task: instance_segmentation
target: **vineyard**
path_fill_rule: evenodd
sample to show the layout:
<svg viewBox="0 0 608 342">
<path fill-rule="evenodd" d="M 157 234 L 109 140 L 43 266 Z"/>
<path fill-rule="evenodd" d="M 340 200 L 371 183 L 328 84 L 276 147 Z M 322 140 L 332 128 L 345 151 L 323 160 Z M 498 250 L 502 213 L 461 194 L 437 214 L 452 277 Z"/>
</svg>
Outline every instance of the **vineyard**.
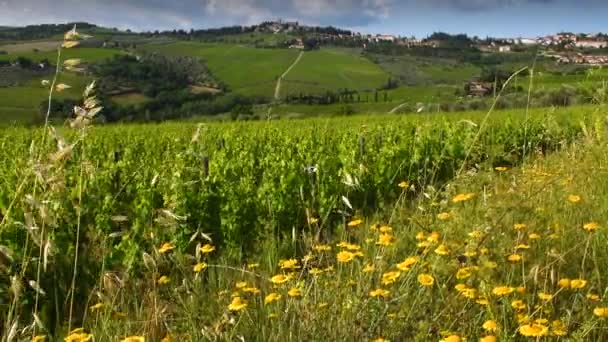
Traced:
<svg viewBox="0 0 608 342">
<path fill-rule="evenodd" d="M 226 263 L 237 264 L 247 261 L 273 265 L 281 258 L 303 256 L 312 243 L 335 240 L 351 227 L 360 225 L 366 217 L 390 223 L 397 208 L 413 208 L 422 199 L 446 187 L 453 179 L 490 169 L 509 169 L 518 165 L 526 158 L 564 149 L 583 138 L 594 139 L 603 137 L 603 121 L 598 107 L 579 107 L 570 109 L 497 112 L 488 118 L 483 114 L 354 117 L 349 120 L 332 119 L 201 125 L 178 123 L 97 127 L 75 131 L 63 129 L 50 137 L 44 130 L 5 129 L 0 136 L 0 152 L 3 163 L 0 167 L 0 236 L 5 254 L 11 251 L 7 275 L 17 271 L 25 282 L 42 274 L 50 275 L 22 294 L 19 317 L 27 322 L 35 305 L 52 329 L 67 319 L 61 307 L 67 304 L 72 266 L 77 272 L 75 317 L 83 317 L 95 288 L 112 286 L 112 275 L 136 279 L 153 268 L 156 275 L 160 270 L 149 254 L 165 242 L 166 251 L 200 255 L 200 250 L 215 253 Z M 8 305 L 15 279 L 3 276 L 0 282 L 3 307 Z M 0 316 L 4 321 L 14 317 L 15 311 L 2 309 Z M 44 272 L 41 267 L 36 255 L 44 255 Z M 227 279 L 213 280 L 215 287 Z M 174 262 L 187 262 L 187 257 Z"/>
</svg>

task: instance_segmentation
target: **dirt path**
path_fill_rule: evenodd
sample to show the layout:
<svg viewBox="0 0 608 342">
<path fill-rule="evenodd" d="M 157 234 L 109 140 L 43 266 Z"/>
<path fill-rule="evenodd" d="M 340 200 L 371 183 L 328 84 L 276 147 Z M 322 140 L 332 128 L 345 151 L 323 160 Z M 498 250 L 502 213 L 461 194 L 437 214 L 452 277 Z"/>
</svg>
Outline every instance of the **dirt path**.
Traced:
<svg viewBox="0 0 608 342">
<path fill-rule="evenodd" d="M 280 98 L 281 85 L 282 81 L 288 74 L 299 62 L 303 56 L 305 51 L 301 51 L 297 58 L 291 66 L 279 77 L 275 90 L 275 94 L 274 96 L 275 100 L 279 100 Z"/>
</svg>

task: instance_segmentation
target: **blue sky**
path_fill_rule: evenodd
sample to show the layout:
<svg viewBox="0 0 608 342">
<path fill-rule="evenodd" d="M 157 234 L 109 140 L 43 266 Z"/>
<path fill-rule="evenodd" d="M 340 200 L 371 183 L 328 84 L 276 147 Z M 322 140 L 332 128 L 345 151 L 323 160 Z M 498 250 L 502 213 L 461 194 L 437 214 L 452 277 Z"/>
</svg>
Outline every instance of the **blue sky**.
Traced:
<svg viewBox="0 0 608 342">
<path fill-rule="evenodd" d="M 590 32 L 608 31 L 604 13 L 608 13 L 608 0 L 171 0 L 0 0 L 0 25 L 19 25 L 41 23 L 56 23 L 72 21 L 87 21 L 107 26 L 139 30 L 203 28 L 230 25 L 247 25 L 278 18 L 293 19 L 309 24 L 332 25 L 369 33 L 387 33 L 423 37 L 435 31 L 497 37 L 530 36 L 542 35 L 561 31 Z"/>
</svg>

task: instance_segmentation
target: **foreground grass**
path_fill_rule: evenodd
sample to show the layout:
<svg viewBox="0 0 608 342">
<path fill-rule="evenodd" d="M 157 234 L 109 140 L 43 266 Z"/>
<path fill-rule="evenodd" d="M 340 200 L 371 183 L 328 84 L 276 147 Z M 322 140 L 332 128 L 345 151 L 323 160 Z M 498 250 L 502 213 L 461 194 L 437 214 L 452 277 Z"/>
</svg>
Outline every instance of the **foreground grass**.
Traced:
<svg viewBox="0 0 608 342">
<path fill-rule="evenodd" d="M 322 219 L 310 217 L 310 233 L 295 237 L 287 246 L 267 251 L 240 264 L 231 263 L 217 255 L 212 243 L 201 236 L 194 236 L 190 247 L 179 249 L 171 242 L 148 237 L 157 248 L 143 255 L 146 267 L 137 271 L 138 277 L 128 277 L 116 271 L 104 273 L 95 298 L 89 298 L 89 313 L 80 323 L 98 340 L 114 340 L 133 335 L 155 340 L 232 340 L 237 339 L 266 341 L 333 340 L 458 341 L 576 340 L 606 340 L 606 294 L 608 275 L 601 270 L 608 257 L 605 245 L 608 210 L 606 167 L 608 153 L 596 137 L 589 137 L 584 143 L 549 157 L 537 156 L 519 169 L 485 168 L 481 172 L 463 175 L 442 190 L 426 189 L 418 199 L 408 195 L 414 190 L 407 184 L 401 183 L 403 194 L 397 206 L 371 217 L 352 218 L 333 235 L 327 234 Z"/>
</svg>

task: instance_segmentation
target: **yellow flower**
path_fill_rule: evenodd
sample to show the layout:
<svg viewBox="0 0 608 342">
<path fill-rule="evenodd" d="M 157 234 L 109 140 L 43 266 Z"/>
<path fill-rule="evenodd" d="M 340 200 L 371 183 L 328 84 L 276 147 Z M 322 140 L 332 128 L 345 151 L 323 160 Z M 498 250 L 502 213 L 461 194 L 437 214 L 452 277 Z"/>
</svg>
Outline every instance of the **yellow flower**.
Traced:
<svg viewBox="0 0 608 342">
<path fill-rule="evenodd" d="M 480 298 L 476 299 L 476 303 L 480 305 L 485 305 L 483 306 L 489 305 L 489 300 L 485 297 L 478 297 Z"/>
<path fill-rule="evenodd" d="M 552 331 L 553 335 L 558 336 L 565 336 L 567 333 L 567 328 L 564 322 L 560 320 L 557 320 L 552 323 Z"/>
<path fill-rule="evenodd" d="M 498 166 L 500 167 L 495 167 L 495 170 L 499 172 L 505 172 L 509 170 L 509 168 L 504 166 Z"/>
<path fill-rule="evenodd" d="M 363 220 L 359 219 L 355 219 L 357 220 L 353 220 L 349 222 L 348 222 L 347 226 L 351 228 L 354 228 L 360 226 L 363 222 Z"/>
<path fill-rule="evenodd" d="M 428 274 L 420 274 L 417 279 L 419 283 L 423 286 L 433 286 L 435 281 L 434 277 L 432 275 Z"/>
<path fill-rule="evenodd" d="M 160 342 L 172 342 L 171 336 L 168 332 Z"/>
<path fill-rule="evenodd" d="M 589 232 L 592 232 L 598 230 L 600 227 L 598 223 L 594 222 L 589 222 L 591 223 L 586 223 L 583 227 L 583 229 Z"/>
<path fill-rule="evenodd" d="M 598 301 L 600 300 L 600 296 L 596 294 L 590 293 L 589 292 L 586 296 L 586 298 L 592 301 Z"/>
<path fill-rule="evenodd" d="M 499 296 L 506 296 L 511 294 L 516 290 L 512 287 L 502 286 L 498 287 L 495 287 L 493 290 L 493 294 Z"/>
<path fill-rule="evenodd" d="M 461 342 L 462 340 L 459 336 L 455 335 L 451 335 L 439 341 L 442 342 Z"/>
<path fill-rule="evenodd" d="M 441 237 L 441 235 L 437 232 L 433 232 L 427 237 L 427 241 L 435 243 L 437 243 Z"/>
<path fill-rule="evenodd" d="M 299 269 L 300 267 L 297 259 L 290 259 L 288 260 L 281 260 L 279 263 L 281 269 L 288 270 L 292 270 Z"/>
<path fill-rule="evenodd" d="M 476 251 L 468 250 L 463 253 L 464 256 L 471 258 L 477 256 L 477 252 Z"/>
<path fill-rule="evenodd" d="M 568 197 L 568 201 L 572 203 L 579 203 L 581 201 L 581 197 L 577 195 L 569 195 Z"/>
<path fill-rule="evenodd" d="M 174 249 L 175 247 L 172 243 L 168 242 L 164 242 L 158 250 L 159 253 L 164 254 Z"/>
<path fill-rule="evenodd" d="M 526 309 L 526 304 L 521 300 L 514 300 L 511 304 L 512 308 L 518 311 L 521 311 Z"/>
<path fill-rule="evenodd" d="M 477 290 L 473 288 L 468 288 L 464 290 L 460 293 L 466 298 L 471 299 L 475 299 L 477 294 Z"/>
<path fill-rule="evenodd" d="M 145 338 L 142 336 L 131 336 L 123 339 L 122 342 L 145 342 Z"/>
<path fill-rule="evenodd" d="M 381 337 L 379 337 L 375 339 L 374 338 L 373 342 L 390 342 L 390 340 L 385 339 Z"/>
<path fill-rule="evenodd" d="M 517 250 L 525 249 L 529 249 L 530 247 L 529 245 L 525 244 L 519 244 L 514 248 Z"/>
<path fill-rule="evenodd" d="M 265 297 L 264 302 L 266 304 L 270 304 L 277 301 L 281 299 L 282 297 L 280 294 L 276 293 L 270 293 Z"/>
<path fill-rule="evenodd" d="M 229 303 L 228 309 L 231 311 L 236 311 L 234 312 L 240 311 L 246 308 L 248 304 L 247 301 L 242 300 L 241 297 L 236 296 L 236 298 L 235 296 L 230 304 Z"/>
<path fill-rule="evenodd" d="M 443 243 L 436 248 L 434 252 L 439 255 L 444 256 L 449 254 L 450 252 L 448 248 Z"/>
<path fill-rule="evenodd" d="M 475 231 L 470 232 L 469 231 L 468 236 L 474 239 L 479 239 L 484 236 L 483 232 L 479 230 L 475 230 Z"/>
<path fill-rule="evenodd" d="M 382 279 L 382 284 L 385 285 L 389 285 L 393 283 L 400 277 L 401 273 L 397 271 L 393 271 L 391 272 L 387 272 L 383 274 Z"/>
<path fill-rule="evenodd" d="M 426 236 L 424 232 L 418 232 L 415 237 L 417 241 L 425 240 L 426 238 Z"/>
<path fill-rule="evenodd" d="M 92 340 L 93 336 L 92 334 L 85 333 L 83 328 L 79 328 L 72 330 L 64 340 L 66 342 L 87 342 Z"/>
<path fill-rule="evenodd" d="M 522 336 L 531 337 L 539 337 L 546 336 L 548 332 L 548 327 L 538 324 L 526 324 L 528 325 L 523 325 L 519 327 L 518 331 Z"/>
<path fill-rule="evenodd" d="M 583 279 L 572 279 L 570 283 L 570 287 L 573 289 L 581 289 L 587 286 L 587 281 Z"/>
<path fill-rule="evenodd" d="M 47 336 L 45 335 L 37 335 L 39 336 L 35 336 L 32 340 L 32 342 L 44 342 L 47 338 Z"/>
<path fill-rule="evenodd" d="M 438 213 L 437 217 L 439 220 L 443 220 L 444 221 L 450 219 L 451 215 L 449 213 L 443 212 L 439 214 Z"/>
<path fill-rule="evenodd" d="M 171 282 L 170 278 L 168 276 L 162 275 L 157 281 L 158 284 L 161 285 L 165 285 Z"/>
<path fill-rule="evenodd" d="M 558 281 L 558 286 L 561 288 L 567 289 L 570 288 L 571 284 L 571 280 L 567 278 L 563 278 Z"/>
<path fill-rule="evenodd" d="M 291 297 L 301 297 L 302 295 L 302 291 L 298 288 L 292 288 L 288 291 L 288 295 Z"/>
<path fill-rule="evenodd" d="M 319 219 L 314 217 L 312 217 L 308 219 L 308 223 L 312 225 L 318 223 L 319 221 Z"/>
<path fill-rule="evenodd" d="M 526 287 L 520 286 L 521 287 L 517 287 L 516 290 L 518 293 L 524 295 L 522 294 L 526 294 Z"/>
<path fill-rule="evenodd" d="M 598 307 L 593 310 L 593 314 L 596 316 L 603 318 L 608 318 L 608 307 Z"/>
<path fill-rule="evenodd" d="M 410 184 L 406 181 L 403 181 L 399 183 L 398 186 L 399 187 L 403 189 L 407 188 L 409 185 Z"/>
<path fill-rule="evenodd" d="M 342 251 L 337 254 L 337 258 L 338 262 L 344 263 L 348 263 L 352 261 L 354 259 L 355 255 L 356 254 L 346 251 Z"/>
<path fill-rule="evenodd" d="M 507 257 L 507 260 L 512 263 L 516 263 L 522 261 L 523 259 L 523 257 L 521 255 L 517 254 L 512 254 Z"/>
<path fill-rule="evenodd" d="M 539 299 L 546 301 L 549 301 L 553 299 L 553 295 L 541 292 L 538 294 Z"/>
<path fill-rule="evenodd" d="M 452 200 L 453 203 L 458 203 L 468 201 L 472 199 L 475 195 L 474 193 L 462 193 L 464 194 L 459 194 L 455 196 Z"/>
<path fill-rule="evenodd" d="M 280 274 L 282 275 L 277 275 L 273 276 L 270 280 L 273 284 L 283 284 L 290 280 L 290 277 Z"/>
<path fill-rule="evenodd" d="M 374 272 L 375 268 L 375 266 L 369 263 L 367 264 L 366 264 L 362 270 L 363 273 L 369 273 Z"/>
<path fill-rule="evenodd" d="M 479 342 L 495 342 L 497 341 L 496 337 L 491 335 L 488 335 L 481 338 L 480 338 Z"/>
<path fill-rule="evenodd" d="M 377 242 L 376 243 L 377 245 L 388 246 L 392 245 L 395 242 L 395 238 L 392 234 L 388 233 L 384 233 L 380 235 Z"/>
<path fill-rule="evenodd" d="M 408 257 L 402 262 L 396 265 L 397 268 L 402 271 L 406 272 L 410 270 L 411 266 L 412 266 L 418 262 L 418 257 Z"/>
<path fill-rule="evenodd" d="M 314 246 L 313 249 L 318 252 L 332 251 L 331 250 L 331 246 L 327 245 L 316 245 L 318 246 Z"/>
<path fill-rule="evenodd" d="M 379 229 L 380 233 L 391 233 L 393 232 L 393 228 L 389 226 L 384 225 L 386 226 L 381 226 Z"/>
<path fill-rule="evenodd" d="M 258 288 L 254 287 L 246 287 L 241 290 L 245 293 L 250 293 L 255 295 L 260 293 L 261 292 Z"/>
<path fill-rule="evenodd" d="M 528 227 L 527 226 L 526 224 L 518 223 L 519 224 L 514 224 L 514 229 L 520 231 L 524 230 Z"/>
<path fill-rule="evenodd" d="M 208 254 L 216 250 L 216 247 L 210 244 L 205 244 L 204 246 L 200 248 L 200 251 L 205 254 Z"/>
<path fill-rule="evenodd" d="M 471 268 L 469 267 L 464 267 L 466 268 L 461 268 L 457 271 L 456 276 L 456 278 L 460 280 L 469 278 L 471 275 Z"/>
<path fill-rule="evenodd" d="M 528 238 L 531 240 L 537 240 L 541 238 L 542 237 L 538 234 L 536 233 L 532 233 L 528 235 Z"/>
<path fill-rule="evenodd" d="M 495 332 L 497 329 L 497 323 L 493 320 L 486 320 L 488 321 L 484 322 L 482 326 L 485 331 L 490 332 Z"/>
<path fill-rule="evenodd" d="M 377 297 L 388 298 L 388 297 L 391 292 L 383 289 L 377 289 L 375 290 L 370 292 L 369 295 L 371 297 Z"/>
<path fill-rule="evenodd" d="M 206 263 L 202 262 L 201 263 L 197 263 L 193 268 L 193 271 L 197 273 L 199 273 L 206 269 L 209 266 Z"/>
</svg>

